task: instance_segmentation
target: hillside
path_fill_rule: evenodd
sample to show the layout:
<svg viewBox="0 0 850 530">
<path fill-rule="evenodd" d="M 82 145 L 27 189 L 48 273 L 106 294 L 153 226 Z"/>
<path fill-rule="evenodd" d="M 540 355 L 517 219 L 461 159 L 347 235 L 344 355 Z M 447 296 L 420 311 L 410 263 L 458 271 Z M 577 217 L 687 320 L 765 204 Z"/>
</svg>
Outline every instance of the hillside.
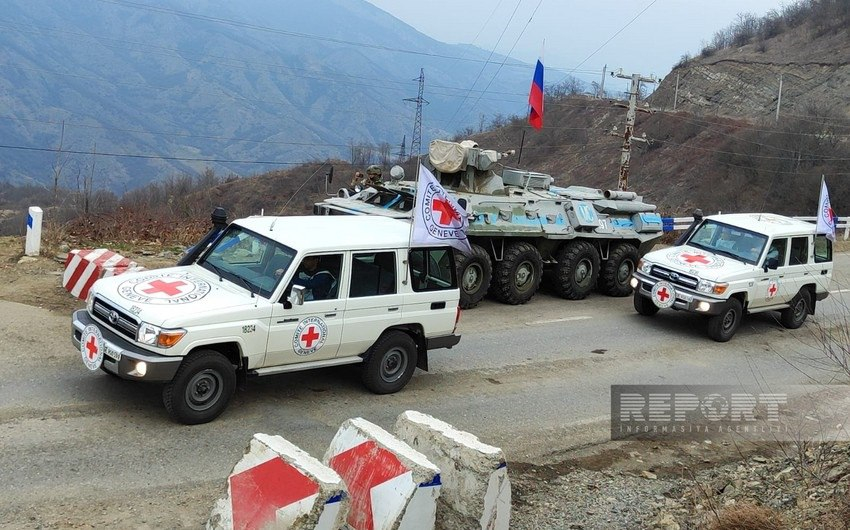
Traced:
<svg viewBox="0 0 850 530">
<path fill-rule="evenodd" d="M 488 80 L 504 60 L 478 48 L 437 42 L 363 0 L 248 0 L 241 2 L 166 0 L 151 5 L 122 0 L 59 2 L 44 0 L 7 0 L 0 18 L 0 105 L 0 180 L 16 184 L 52 185 L 55 175 L 61 187 L 76 188 L 83 178 L 91 178 L 95 190 L 107 189 L 117 194 L 181 173 L 200 174 L 207 166 L 222 175 L 247 176 L 329 157 L 383 161 L 395 157 L 406 134 L 409 153 L 416 105 L 403 100 L 417 97 L 419 71 L 424 68 L 429 119 L 422 125 L 425 140 L 479 122 L 479 116 L 523 112 L 531 67 L 509 60 L 494 79 L 501 93 L 484 97 L 472 87 L 480 71 Z"/>
</svg>

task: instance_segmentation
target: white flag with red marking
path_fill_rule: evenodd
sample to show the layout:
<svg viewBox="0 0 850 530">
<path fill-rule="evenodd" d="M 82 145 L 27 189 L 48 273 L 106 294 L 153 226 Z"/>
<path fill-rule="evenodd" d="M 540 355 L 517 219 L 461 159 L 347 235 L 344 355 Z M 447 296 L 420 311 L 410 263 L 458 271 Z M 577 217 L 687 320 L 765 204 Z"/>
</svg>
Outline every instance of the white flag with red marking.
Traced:
<svg viewBox="0 0 850 530">
<path fill-rule="evenodd" d="M 467 254 L 473 253 L 467 237 L 468 220 L 466 212 L 444 189 L 428 169 L 420 164 L 416 201 L 413 214 L 413 227 L 411 241 L 411 246 L 432 246 L 442 244 L 447 244 Z"/>
<path fill-rule="evenodd" d="M 825 181 L 822 180 L 817 216 L 817 234 L 825 234 L 828 239 L 835 242 L 836 224 L 836 217 L 831 205 Z"/>
</svg>

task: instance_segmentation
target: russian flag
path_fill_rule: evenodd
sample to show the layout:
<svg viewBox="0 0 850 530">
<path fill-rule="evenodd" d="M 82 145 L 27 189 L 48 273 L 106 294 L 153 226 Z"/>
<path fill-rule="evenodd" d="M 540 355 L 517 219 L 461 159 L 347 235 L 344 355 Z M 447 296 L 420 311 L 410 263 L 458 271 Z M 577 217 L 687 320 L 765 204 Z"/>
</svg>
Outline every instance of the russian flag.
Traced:
<svg viewBox="0 0 850 530">
<path fill-rule="evenodd" d="M 531 85 L 528 101 L 530 108 L 528 120 L 530 125 L 536 129 L 541 129 L 543 124 L 543 86 L 544 68 L 540 59 L 537 60 L 533 81 Z"/>
</svg>

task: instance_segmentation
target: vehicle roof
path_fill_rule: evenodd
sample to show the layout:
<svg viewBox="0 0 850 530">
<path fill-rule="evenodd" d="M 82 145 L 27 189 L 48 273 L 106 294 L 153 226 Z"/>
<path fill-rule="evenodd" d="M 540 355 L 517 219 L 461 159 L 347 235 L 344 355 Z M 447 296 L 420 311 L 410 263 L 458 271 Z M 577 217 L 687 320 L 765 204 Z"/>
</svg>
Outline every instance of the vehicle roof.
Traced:
<svg viewBox="0 0 850 530">
<path fill-rule="evenodd" d="M 374 216 L 332 215 L 312 215 L 308 216 L 257 216 L 235 220 L 236 224 L 289 246 L 300 252 L 376 248 L 393 248 L 409 246 L 411 227 L 410 223 L 391 218 Z"/>
<path fill-rule="evenodd" d="M 814 223 L 776 214 L 766 213 L 739 213 L 737 214 L 721 214 L 705 216 L 709 219 L 739 227 L 773 237 L 814 233 L 816 228 Z"/>
</svg>

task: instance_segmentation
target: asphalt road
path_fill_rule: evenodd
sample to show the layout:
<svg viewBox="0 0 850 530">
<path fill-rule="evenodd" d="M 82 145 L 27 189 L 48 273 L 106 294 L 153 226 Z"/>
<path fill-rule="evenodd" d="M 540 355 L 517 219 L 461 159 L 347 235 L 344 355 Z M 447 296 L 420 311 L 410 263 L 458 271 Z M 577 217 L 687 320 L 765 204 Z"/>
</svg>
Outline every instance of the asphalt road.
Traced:
<svg viewBox="0 0 850 530">
<path fill-rule="evenodd" d="M 822 359 L 816 334 L 819 325 L 835 325 L 847 316 L 850 299 L 850 254 L 838 255 L 832 296 L 818 306 L 818 314 L 798 331 L 782 330 L 775 315 L 749 316 L 731 342 L 719 345 L 706 337 L 704 319 L 664 310 L 652 319 L 635 314 L 630 298 L 614 299 L 597 295 L 574 303 L 542 293 L 526 306 L 514 307 L 487 302 L 463 315 L 460 328 L 464 338 L 454 349 L 431 352 L 431 372 L 419 372 L 401 394 L 374 396 L 361 387 L 357 366 L 255 379 L 235 396 L 228 410 L 213 423 L 186 427 L 171 422 L 162 406 L 159 386 L 123 382 L 103 373 L 88 372 L 70 342 L 70 318 L 28 306 L 0 301 L 0 479 L 4 492 L 0 510 L 0 526 L 73 525 L 82 523 L 143 526 L 199 524 L 224 486 L 226 477 L 254 432 L 280 434 L 320 459 L 340 423 L 358 415 L 390 429 L 399 413 L 410 408 L 429 413 L 504 449 L 510 462 L 549 462 L 565 449 L 607 439 L 611 384 L 772 384 L 828 382 L 831 375 L 816 365 Z"/>
</svg>

